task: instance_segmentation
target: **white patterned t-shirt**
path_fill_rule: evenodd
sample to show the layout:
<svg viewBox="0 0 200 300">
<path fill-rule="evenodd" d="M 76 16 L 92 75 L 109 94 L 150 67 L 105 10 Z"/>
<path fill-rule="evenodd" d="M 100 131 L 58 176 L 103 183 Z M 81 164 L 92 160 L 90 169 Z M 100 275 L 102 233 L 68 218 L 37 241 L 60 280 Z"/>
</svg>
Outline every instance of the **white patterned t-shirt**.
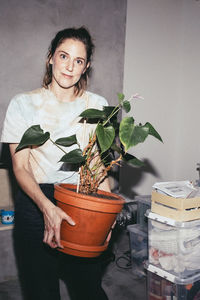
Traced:
<svg viewBox="0 0 200 300">
<path fill-rule="evenodd" d="M 88 108 L 102 109 L 103 106 L 107 106 L 108 104 L 105 98 L 91 92 L 87 91 L 80 97 L 77 97 L 73 102 L 60 102 L 52 92 L 49 89 L 41 88 L 39 89 L 25 93 L 16 95 L 11 101 L 8 107 L 4 123 L 1 139 L 1 143 L 19 143 L 25 131 L 32 125 L 39 125 L 46 133 L 46 131 L 50 132 L 51 139 L 55 141 L 57 138 L 66 137 L 76 134 L 79 143 L 82 149 L 87 145 L 89 134 L 95 130 L 96 125 L 87 123 L 84 130 L 84 124 L 79 122 L 81 112 Z M 30 162 L 33 172 L 35 178 L 38 183 L 56 183 L 60 182 L 76 184 L 78 175 L 77 172 L 63 170 L 63 163 L 59 161 L 64 154 L 61 150 L 54 145 L 49 139 L 46 143 L 41 146 L 32 148 L 30 151 Z M 71 145 L 73 146 L 63 148 L 68 152 L 78 147 L 75 145 Z"/>
</svg>

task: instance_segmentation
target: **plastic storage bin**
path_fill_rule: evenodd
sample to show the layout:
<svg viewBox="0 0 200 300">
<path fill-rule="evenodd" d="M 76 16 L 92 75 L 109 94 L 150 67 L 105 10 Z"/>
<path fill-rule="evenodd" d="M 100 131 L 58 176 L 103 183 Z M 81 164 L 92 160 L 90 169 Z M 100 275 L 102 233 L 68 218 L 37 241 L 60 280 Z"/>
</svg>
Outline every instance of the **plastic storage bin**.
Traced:
<svg viewBox="0 0 200 300">
<path fill-rule="evenodd" d="M 165 278 L 159 275 L 159 271 L 156 272 L 156 274 L 150 271 L 147 271 L 147 278 L 148 285 L 147 292 L 148 296 L 147 299 L 150 300 L 199 300 L 200 298 L 200 274 L 197 278 L 192 277 L 187 279 L 184 284 L 180 284 L 172 282 Z"/>
<path fill-rule="evenodd" d="M 148 220 L 146 216 L 145 215 L 146 211 L 151 208 L 151 195 L 145 195 L 141 196 L 137 196 L 133 199 L 137 201 L 137 223 L 141 225 L 139 226 L 146 227 L 147 227 L 148 223 Z"/>
<path fill-rule="evenodd" d="M 185 222 L 179 222 L 159 215 L 151 212 L 147 210 L 148 224 L 148 243 L 149 263 L 162 269 L 163 270 L 168 272 L 181 280 L 185 280 L 189 277 L 199 273 L 200 271 L 200 220 L 191 221 Z"/>
<path fill-rule="evenodd" d="M 148 242 L 147 230 L 146 230 L 138 224 L 133 224 L 135 225 L 128 225 L 127 228 L 129 232 L 130 241 L 131 257 L 131 261 L 132 269 L 133 273 L 139 277 L 143 277 L 145 274 L 145 267 L 144 267 L 148 257 L 148 249 L 147 240 Z"/>
</svg>

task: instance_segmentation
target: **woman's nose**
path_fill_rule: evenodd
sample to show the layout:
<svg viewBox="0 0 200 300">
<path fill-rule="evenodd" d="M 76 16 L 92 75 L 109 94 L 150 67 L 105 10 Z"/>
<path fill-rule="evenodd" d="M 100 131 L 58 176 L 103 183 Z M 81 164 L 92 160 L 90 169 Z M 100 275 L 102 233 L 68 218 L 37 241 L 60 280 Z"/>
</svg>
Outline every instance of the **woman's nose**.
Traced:
<svg viewBox="0 0 200 300">
<path fill-rule="evenodd" d="M 73 60 L 69 59 L 66 65 L 66 69 L 70 71 L 73 71 Z"/>
</svg>

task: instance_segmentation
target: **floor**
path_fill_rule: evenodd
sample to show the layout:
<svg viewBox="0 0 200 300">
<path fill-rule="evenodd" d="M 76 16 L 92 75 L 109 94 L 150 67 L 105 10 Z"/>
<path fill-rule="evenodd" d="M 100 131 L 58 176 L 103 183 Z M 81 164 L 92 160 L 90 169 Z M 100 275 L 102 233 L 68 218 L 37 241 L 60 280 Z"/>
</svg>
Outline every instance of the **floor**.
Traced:
<svg viewBox="0 0 200 300">
<path fill-rule="evenodd" d="M 115 259 L 114 261 L 109 260 L 105 267 L 102 284 L 105 291 L 109 299 L 110 300 L 143 300 L 147 299 L 146 292 L 146 280 L 145 271 L 139 276 L 131 266 L 130 254 L 129 237 L 127 229 L 116 229 L 113 240 L 114 240 L 112 249 L 112 253 L 114 253 Z M 17 278 L 10 278 L 10 280 L 6 281 L 0 283 L 0 300 L 22 300 L 20 288 Z M 70 299 L 63 283 L 61 281 L 61 290 L 62 300 L 68 300 Z M 85 300 L 84 298 L 79 300 Z"/>
<path fill-rule="evenodd" d="M 127 231 L 123 230 L 120 234 L 116 234 L 118 238 L 116 243 L 114 243 L 113 251 L 115 254 L 115 260 L 107 265 L 103 279 L 103 286 L 108 296 L 109 300 L 143 300 L 147 299 L 146 294 L 146 280 L 145 271 L 142 267 L 143 273 L 138 275 L 138 270 L 134 270 L 131 264 L 130 253 L 129 236 Z"/>
</svg>

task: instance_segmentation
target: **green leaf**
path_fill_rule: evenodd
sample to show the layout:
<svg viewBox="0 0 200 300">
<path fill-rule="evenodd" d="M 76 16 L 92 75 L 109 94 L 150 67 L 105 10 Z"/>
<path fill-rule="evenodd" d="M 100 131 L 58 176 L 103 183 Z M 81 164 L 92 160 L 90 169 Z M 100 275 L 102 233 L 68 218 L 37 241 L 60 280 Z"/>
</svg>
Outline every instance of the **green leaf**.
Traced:
<svg viewBox="0 0 200 300">
<path fill-rule="evenodd" d="M 41 129 L 40 125 L 33 125 L 27 129 L 23 135 L 21 140 L 19 144 L 16 149 L 16 152 L 26 147 L 36 145 L 34 146 L 38 146 L 44 144 L 50 137 L 50 136 L 49 132 L 45 132 Z"/>
<path fill-rule="evenodd" d="M 121 154 L 122 151 L 120 147 L 115 144 L 112 144 L 111 147 L 112 150 L 118 152 L 116 153 Z"/>
<path fill-rule="evenodd" d="M 98 140 L 100 147 L 102 153 L 109 149 L 111 146 L 115 137 L 115 131 L 113 127 L 111 126 L 105 127 L 101 124 L 98 124 L 97 129 L 96 127 L 96 132 Z"/>
<path fill-rule="evenodd" d="M 131 110 L 131 106 L 130 102 L 126 100 L 126 101 L 123 102 L 123 106 L 122 106 L 126 113 L 127 113 Z"/>
<path fill-rule="evenodd" d="M 139 126 L 134 124 L 134 119 L 131 117 L 127 117 L 123 119 L 120 124 L 119 134 L 120 140 L 124 146 L 125 148 L 125 153 L 131 147 L 143 142 L 145 140 L 149 133 L 149 130 L 147 126 Z"/>
<path fill-rule="evenodd" d="M 80 114 L 80 117 L 84 118 L 93 119 L 105 119 L 106 117 L 106 115 L 104 111 L 102 110 L 92 109 L 88 109 L 84 111 Z"/>
<path fill-rule="evenodd" d="M 57 139 L 55 142 L 56 144 L 66 147 L 70 146 L 74 144 L 78 144 L 77 143 L 76 135 L 74 135 L 64 138 Z"/>
<path fill-rule="evenodd" d="M 118 93 L 117 96 L 118 94 L 118 99 L 120 105 L 122 103 L 125 97 L 126 96 L 122 93 Z"/>
<path fill-rule="evenodd" d="M 163 141 L 160 135 L 159 134 L 152 125 L 148 122 L 144 125 L 147 126 L 149 129 L 149 135 L 152 135 L 153 136 L 162 142 L 163 142 Z"/>
<path fill-rule="evenodd" d="M 123 160 L 129 164 L 133 165 L 137 167 L 141 167 L 145 165 L 143 161 L 140 160 L 134 156 L 128 153 L 127 153 L 123 156 Z"/>
<path fill-rule="evenodd" d="M 75 149 L 71 151 L 63 156 L 60 160 L 62 162 L 69 163 L 73 163 L 77 164 L 81 163 L 85 161 L 85 156 L 82 155 L 82 151 L 79 149 Z"/>
<path fill-rule="evenodd" d="M 115 108 L 114 106 L 104 106 L 103 108 L 104 114 L 105 112 L 106 117 L 109 117 Z"/>
<path fill-rule="evenodd" d="M 137 167 L 141 167 L 145 166 L 145 163 L 144 162 L 140 160 L 135 157 L 135 158 L 132 159 L 128 161 L 128 163 L 133 165 Z"/>
</svg>

